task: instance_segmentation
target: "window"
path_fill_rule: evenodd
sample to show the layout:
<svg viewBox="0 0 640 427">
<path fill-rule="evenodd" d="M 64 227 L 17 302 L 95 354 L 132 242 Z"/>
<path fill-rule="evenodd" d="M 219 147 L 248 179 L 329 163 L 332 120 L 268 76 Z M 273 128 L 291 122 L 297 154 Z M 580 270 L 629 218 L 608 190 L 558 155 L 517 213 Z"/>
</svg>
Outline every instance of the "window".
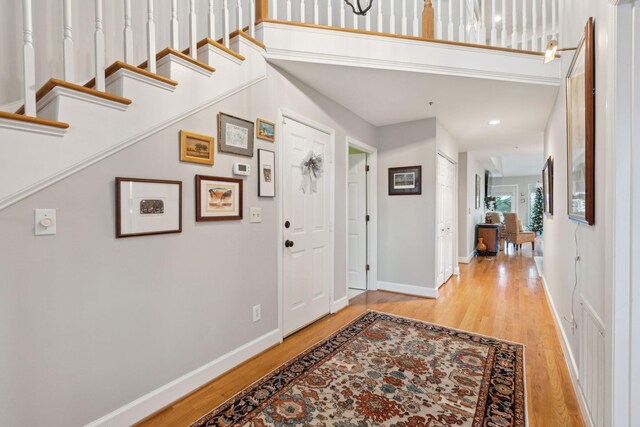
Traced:
<svg viewBox="0 0 640 427">
<path fill-rule="evenodd" d="M 503 213 L 517 212 L 517 203 L 518 185 L 498 185 L 490 188 L 490 195 L 495 198 L 495 205 L 494 207 L 495 211 L 500 213 L 501 221 L 503 221 Z"/>
</svg>

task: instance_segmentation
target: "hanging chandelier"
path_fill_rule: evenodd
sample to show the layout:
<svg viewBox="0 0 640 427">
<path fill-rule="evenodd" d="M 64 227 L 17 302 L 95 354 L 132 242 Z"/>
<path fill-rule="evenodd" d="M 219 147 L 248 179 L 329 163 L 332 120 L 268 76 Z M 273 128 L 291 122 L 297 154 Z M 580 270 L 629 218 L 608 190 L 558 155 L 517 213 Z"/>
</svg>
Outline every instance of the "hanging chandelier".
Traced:
<svg viewBox="0 0 640 427">
<path fill-rule="evenodd" d="M 373 4 L 373 0 L 345 0 L 346 4 L 352 8 L 354 14 L 364 16 L 371 9 Z"/>
</svg>

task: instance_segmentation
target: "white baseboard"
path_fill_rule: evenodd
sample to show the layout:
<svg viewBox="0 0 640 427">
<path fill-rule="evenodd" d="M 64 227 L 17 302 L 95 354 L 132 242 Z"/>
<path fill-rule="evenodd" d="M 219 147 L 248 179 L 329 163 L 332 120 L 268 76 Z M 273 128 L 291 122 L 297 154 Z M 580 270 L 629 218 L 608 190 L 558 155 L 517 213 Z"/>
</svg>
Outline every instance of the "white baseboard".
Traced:
<svg viewBox="0 0 640 427">
<path fill-rule="evenodd" d="M 112 427 L 130 425 L 159 410 L 219 376 L 261 352 L 281 342 L 282 332 L 276 329 L 250 342 L 163 386 L 108 414 L 86 425 L 85 427 Z"/>
<path fill-rule="evenodd" d="M 556 308 L 552 297 L 549 291 L 546 279 L 544 275 L 541 276 L 544 292 L 553 316 L 555 325 L 558 332 L 565 361 L 571 378 L 572 383 L 580 408 L 582 416 L 588 427 L 594 427 L 594 425 L 589 412 L 588 407 L 579 383 L 579 372 L 574 355 L 567 336 L 562 325 L 562 320 Z"/>
<path fill-rule="evenodd" d="M 403 284 L 381 281 L 377 281 L 377 290 L 383 290 L 400 293 L 412 295 L 429 298 L 437 298 L 438 294 L 437 289 L 412 285 Z"/>
<path fill-rule="evenodd" d="M 347 294 L 346 296 L 337 300 L 332 303 L 331 312 L 332 314 L 337 312 L 349 306 L 349 297 Z"/>
<path fill-rule="evenodd" d="M 458 257 L 458 262 L 464 264 L 468 264 L 472 261 L 475 256 L 475 250 L 465 257 Z"/>
</svg>

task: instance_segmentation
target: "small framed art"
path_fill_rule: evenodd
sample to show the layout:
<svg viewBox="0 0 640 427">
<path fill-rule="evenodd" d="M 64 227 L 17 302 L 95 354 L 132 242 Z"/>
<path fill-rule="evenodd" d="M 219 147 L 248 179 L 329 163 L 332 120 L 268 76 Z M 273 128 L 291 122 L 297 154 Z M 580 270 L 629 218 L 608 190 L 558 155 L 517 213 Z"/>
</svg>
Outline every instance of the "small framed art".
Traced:
<svg viewBox="0 0 640 427">
<path fill-rule="evenodd" d="M 214 137 L 207 136 L 181 130 L 180 133 L 180 161 L 187 162 L 210 165 L 214 165 Z"/>
<path fill-rule="evenodd" d="M 271 142 L 275 142 L 275 124 L 262 119 L 258 118 L 256 124 L 257 134 L 256 136 L 260 139 L 265 140 Z"/>
<path fill-rule="evenodd" d="M 254 152 L 254 123 L 246 120 L 242 119 L 223 113 L 218 113 L 218 134 L 219 150 L 222 152 L 252 157 Z"/>
<path fill-rule="evenodd" d="M 178 233 L 182 231 L 182 181 L 175 181 L 129 178 L 117 177 L 115 182 L 116 186 L 116 237 L 119 238 L 161 234 Z"/>
<path fill-rule="evenodd" d="M 421 195 L 421 166 L 411 166 L 407 167 L 389 168 L 388 185 L 389 186 L 388 193 L 390 195 Z"/>
<path fill-rule="evenodd" d="M 243 216 L 243 181 L 239 179 L 220 177 L 196 175 L 196 221 L 200 222 L 207 221 L 241 220 Z"/>
<path fill-rule="evenodd" d="M 262 149 L 258 149 L 258 159 L 259 169 L 258 174 L 259 184 L 258 193 L 259 197 L 275 197 L 275 152 Z"/>
<path fill-rule="evenodd" d="M 543 199 L 544 213 L 549 216 L 553 215 L 553 183 L 554 179 L 553 170 L 553 161 L 552 157 L 549 157 L 546 162 L 542 173 L 543 193 Z"/>
</svg>

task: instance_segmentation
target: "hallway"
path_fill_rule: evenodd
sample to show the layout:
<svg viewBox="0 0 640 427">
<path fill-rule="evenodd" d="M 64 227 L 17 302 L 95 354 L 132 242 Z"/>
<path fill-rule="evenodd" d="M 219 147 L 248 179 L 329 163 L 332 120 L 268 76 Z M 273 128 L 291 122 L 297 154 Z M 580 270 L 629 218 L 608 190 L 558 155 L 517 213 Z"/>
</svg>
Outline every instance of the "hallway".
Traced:
<svg viewBox="0 0 640 427">
<path fill-rule="evenodd" d="M 334 315 L 327 316 L 309 327 L 286 339 L 282 345 L 274 347 L 144 421 L 138 426 L 178 426 L 187 425 L 291 358 L 332 333 L 368 309 L 376 310 L 427 321 L 526 344 L 526 366 L 529 426 L 583 426 L 578 405 L 565 364 L 550 310 L 547 305 L 541 280 L 537 276 L 535 264 L 529 247 L 519 252 L 506 255 L 502 252 L 495 258 L 480 258 L 467 265 L 460 264 L 461 276 L 453 278 L 440 288 L 440 296 L 437 301 L 384 292 L 369 292 L 352 299 L 349 307 Z"/>
</svg>

